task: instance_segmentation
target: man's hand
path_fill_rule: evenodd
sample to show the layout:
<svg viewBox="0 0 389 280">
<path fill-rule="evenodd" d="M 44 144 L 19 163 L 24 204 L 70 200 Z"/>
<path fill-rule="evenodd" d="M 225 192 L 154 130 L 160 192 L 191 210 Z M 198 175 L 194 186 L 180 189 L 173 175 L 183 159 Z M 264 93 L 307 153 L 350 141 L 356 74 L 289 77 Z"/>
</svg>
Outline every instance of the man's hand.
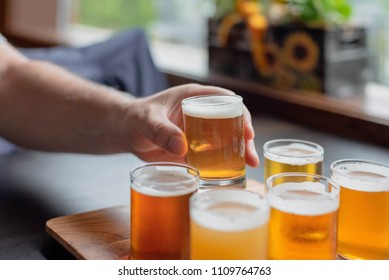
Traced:
<svg viewBox="0 0 389 280">
<path fill-rule="evenodd" d="M 213 94 L 224 95 L 234 95 L 233 92 L 222 88 L 210 86 L 203 86 L 195 84 L 186 85 L 174 87 L 149 97 L 137 100 L 130 106 L 127 117 L 129 124 L 131 128 L 128 137 L 128 141 L 132 152 L 145 161 L 167 161 L 184 162 L 187 149 L 187 145 L 185 137 L 183 133 L 183 117 L 181 105 L 181 101 L 185 98 L 192 96 Z M 251 116 L 246 107 L 244 109 L 244 131 L 246 146 L 246 161 L 248 165 L 255 167 L 259 165 L 259 159 L 254 144 L 254 131 L 251 122 Z"/>
</svg>

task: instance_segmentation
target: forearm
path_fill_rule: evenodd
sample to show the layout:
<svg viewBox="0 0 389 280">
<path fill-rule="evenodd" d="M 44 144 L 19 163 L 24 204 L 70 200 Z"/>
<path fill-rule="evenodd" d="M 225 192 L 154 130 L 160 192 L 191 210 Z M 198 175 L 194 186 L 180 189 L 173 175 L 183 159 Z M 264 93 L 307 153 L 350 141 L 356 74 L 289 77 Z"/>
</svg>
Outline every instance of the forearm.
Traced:
<svg viewBox="0 0 389 280">
<path fill-rule="evenodd" d="M 209 94 L 234 95 L 231 91 L 216 87 L 191 84 L 174 87 L 146 98 L 135 99 L 128 94 L 124 94 L 113 89 L 98 85 L 78 77 L 56 66 L 43 62 L 29 61 L 7 44 L 0 44 L 0 136 L 27 148 L 49 151 L 92 153 L 98 154 L 109 153 L 130 152 L 147 161 L 173 161 L 184 162 L 187 145 L 182 128 L 183 122 L 181 106 L 181 101 L 186 97 Z M 253 142 L 254 134 L 249 113 L 246 109 L 244 116 L 245 120 L 246 158 L 248 164 L 253 167 L 258 165 L 259 161 Z"/>
<path fill-rule="evenodd" d="M 9 67 L 2 77 L 0 84 L 0 135 L 20 145 L 30 148 L 51 151 L 61 151 L 93 153 L 103 153 L 122 152 L 126 150 L 126 137 L 124 117 L 131 101 L 129 96 L 108 88 L 86 81 L 71 74 L 62 69 L 48 63 L 31 61 L 25 61 Z"/>
</svg>

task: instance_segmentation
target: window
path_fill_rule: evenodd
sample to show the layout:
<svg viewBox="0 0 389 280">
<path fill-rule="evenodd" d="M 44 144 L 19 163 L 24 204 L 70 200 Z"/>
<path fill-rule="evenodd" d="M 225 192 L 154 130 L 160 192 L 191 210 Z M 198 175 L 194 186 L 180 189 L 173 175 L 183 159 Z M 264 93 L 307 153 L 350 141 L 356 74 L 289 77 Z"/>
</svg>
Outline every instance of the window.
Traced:
<svg viewBox="0 0 389 280">
<path fill-rule="evenodd" d="M 72 23 L 76 26 L 92 26 L 97 28 L 115 31 L 131 27 L 141 27 L 145 29 L 152 38 L 162 40 L 199 46 L 204 46 L 206 35 L 206 19 L 212 10 L 212 1 L 208 0 L 141 0 L 101 0 L 98 4 L 93 0 L 73 0 L 73 8 Z"/>
<path fill-rule="evenodd" d="M 202 61 L 203 69 L 206 65 L 207 53 L 206 49 L 207 23 L 206 19 L 213 14 L 215 0 L 99 0 L 56 0 L 3 0 L 2 3 L 6 3 L 5 21 L 3 29 L 6 34 L 19 36 L 27 38 L 38 38 L 44 40 L 50 38 L 63 38 L 67 41 L 81 45 L 99 41 L 117 31 L 131 27 L 141 27 L 146 29 L 153 44 L 166 45 L 165 51 L 174 52 L 170 44 L 186 44 L 185 51 L 189 48 L 196 50 L 200 58 L 191 58 Z M 370 76 L 370 80 L 384 84 L 389 84 L 389 44 L 387 44 L 389 37 L 389 20 L 387 16 L 389 12 L 389 0 L 349 0 L 354 9 L 354 21 L 367 27 L 368 43 L 372 65 Z M 168 59 L 160 54 L 158 59 Z M 221 0 L 224 4 L 228 0 Z"/>
<path fill-rule="evenodd" d="M 98 4 L 93 0 L 72 0 L 72 11 L 67 32 L 69 40 L 82 44 L 93 42 L 120 30 L 133 27 L 142 27 L 148 33 L 154 58 L 157 65 L 162 68 L 168 67 L 169 69 L 192 74 L 204 75 L 207 71 L 207 53 L 206 48 L 207 22 L 206 18 L 213 12 L 213 0 L 207 0 L 101 0 Z"/>
<path fill-rule="evenodd" d="M 354 9 L 354 15 L 353 20 L 357 23 L 364 25 L 367 29 L 368 41 L 368 45 L 371 57 L 372 67 L 372 71 L 371 80 L 380 83 L 389 84 L 389 24 L 388 14 L 389 12 L 389 2 L 386 0 L 372 0 L 368 1 L 362 0 L 350 0 Z"/>
</svg>

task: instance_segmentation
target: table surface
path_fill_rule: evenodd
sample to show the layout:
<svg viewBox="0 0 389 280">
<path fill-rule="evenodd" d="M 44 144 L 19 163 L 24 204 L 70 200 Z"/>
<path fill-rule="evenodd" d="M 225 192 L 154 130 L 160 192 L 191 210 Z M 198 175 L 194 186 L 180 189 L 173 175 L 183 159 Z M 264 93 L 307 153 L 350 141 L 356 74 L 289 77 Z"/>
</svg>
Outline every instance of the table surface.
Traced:
<svg viewBox="0 0 389 280">
<path fill-rule="evenodd" d="M 129 170 L 142 162 L 134 156 L 129 154 L 102 156 L 50 153 L 46 153 L 34 151 L 21 151 L 8 155 L 0 156 L 0 259 L 75 259 L 72 255 L 45 232 L 46 221 L 53 218 L 127 204 L 129 200 Z M 347 158 L 358 158 L 369 159 L 389 163 L 389 149 L 328 134 L 290 122 L 262 115 L 254 117 L 253 123 L 256 136 L 256 148 L 263 163 L 262 146 L 266 141 L 278 138 L 295 138 L 308 140 L 321 144 L 325 151 L 323 169 L 324 175 L 329 176 L 329 166 L 335 160 Z M 263 182 L 263 166 L 256 168 L 247 167 L 247 177 Z"/>
</svg>

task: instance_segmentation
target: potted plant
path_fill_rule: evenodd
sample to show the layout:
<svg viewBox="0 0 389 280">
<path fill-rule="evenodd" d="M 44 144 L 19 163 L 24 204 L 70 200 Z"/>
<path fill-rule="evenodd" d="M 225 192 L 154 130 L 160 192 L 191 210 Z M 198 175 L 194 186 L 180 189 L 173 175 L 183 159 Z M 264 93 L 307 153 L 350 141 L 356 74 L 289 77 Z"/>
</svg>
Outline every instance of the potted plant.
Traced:
<svg viewBox="0 0 389 280">
<path fill-rule="evenodd" d="M 278 87 L 298 89 L 314 93 L 322 93 L 344 97 L 363 92 L 364 84 L 364 76 L 368 63 L 368 56 L 364 28 L 351 25 L 349 21 L 352 14 L 351 5 L 345 0 L 275 0 L 271 1 L 239 0 L 215 1 L 216 9 L 215 17 L 209 21 L 209 64 L 211 72 L 223 73 L 245 79 L 256 80 Z"/>
</svg>

